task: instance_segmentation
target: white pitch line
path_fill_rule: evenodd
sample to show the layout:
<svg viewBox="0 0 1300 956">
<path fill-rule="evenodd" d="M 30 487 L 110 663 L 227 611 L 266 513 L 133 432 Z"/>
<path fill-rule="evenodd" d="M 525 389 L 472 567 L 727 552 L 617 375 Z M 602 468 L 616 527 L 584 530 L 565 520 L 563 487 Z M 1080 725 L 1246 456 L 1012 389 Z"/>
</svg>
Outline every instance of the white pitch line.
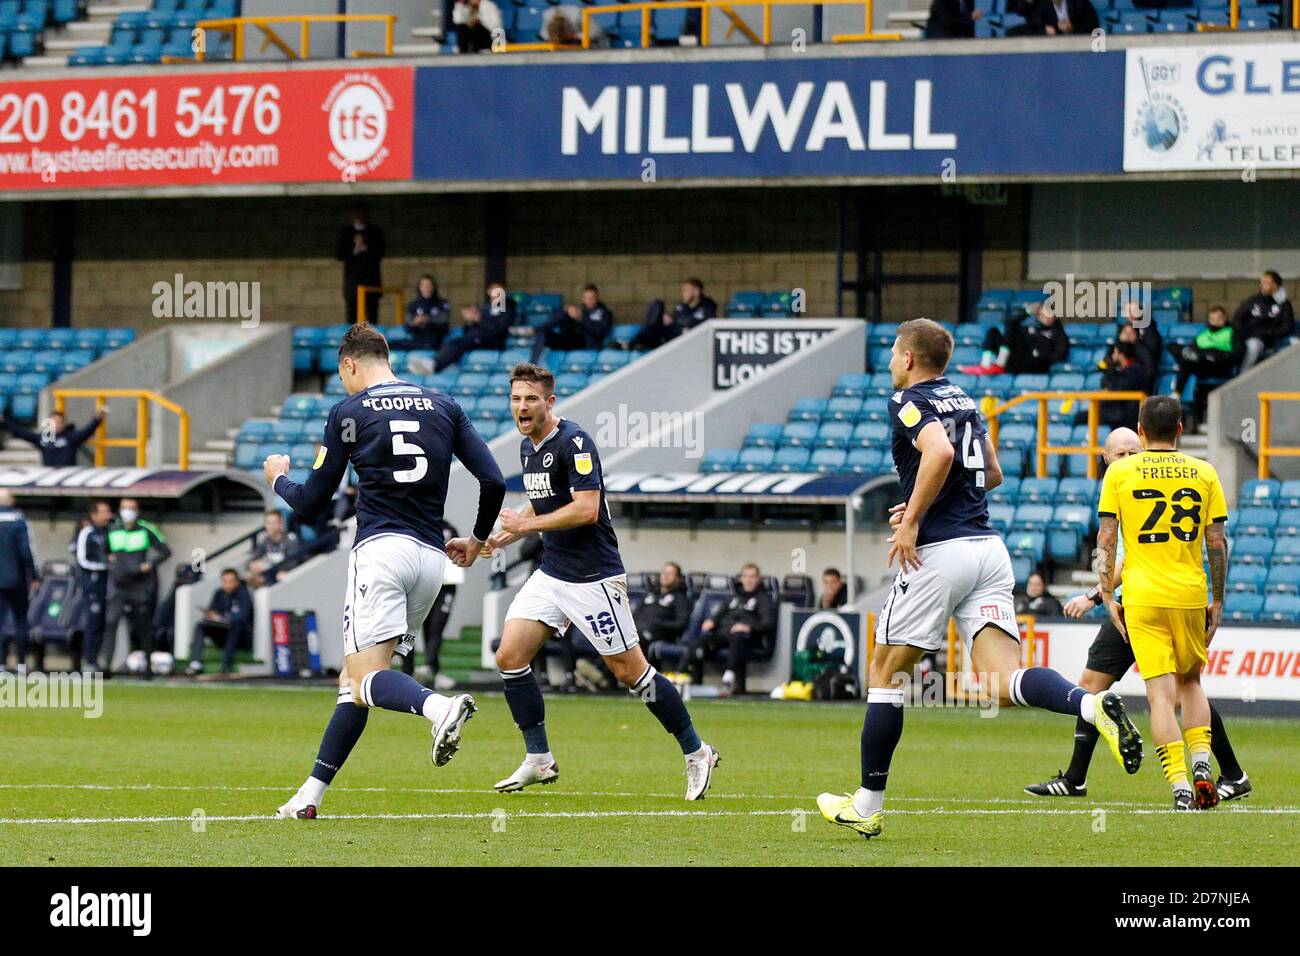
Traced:
<svg viewBox="0 0 1300 956">
<path fill-rule="evenodd" d="M 550 811 L 342 814 L 333 814 L 320 818 L 325 821 L 389 821 L 515 819 L 581 819 L 666 817 L 721 818 L 788 816 L 810 816 L 815 812 L 802 808 L 780 810 L 714 811 L 670 810 L 635 811 Z M 170 816 L 39 818 L 0 818 L 0 825 L 24 826 L 159 823 L 193 823 L 195 816 Z M 934 816 L 1061 815 L 1091 815 L 1093 811 L 1087 808 L 1071 809 L 1066 808 L 1027 810 L 999 809 L 892 809 L 886 812 L 892 815 Z M 204 815 L 201 819 L 207 822 L 256 822 L 277 820 L 272 815 Z M 1298 815 L 1300 808 L 1241 808 L 1222 812 L 1238 814 Z M 1114 812 L 1140 815 L 1171 814 L 1179 811 L 1168 809 L 1127 809 Z"/>
<path fill-rule="evenodd" d="M 0 790 L 73 790 L 96 791 L 220 792 L 286 792 L 286 786 L 184 785 L 154 784 L 104 784 L 9 783 L 0 785 Z M 1023 806 L 1042 806 L 1045 798 L 889 796 L 890 803 L 928 803 L 989 804 Z M 493 790 L 468 788 L 335 787 L 329 793 L 382 794 L 476 795 L 494 794 Z M 549 798 L 584 797 L 662 799 L 681 799 L 681 793 L 613 791 L 553 791 L 547 794 Z M 806 794 L 745 794 L 710 792 L 709 799 L 750 800 L 813 800 L 813 796 Z M 1165 801 L 1108 801 L 1083 798 L 1087 807 L 1164 808 Z M 1300 806 L 1283 806 L 1275 809 L 1300 810 Z"/>
</svg>

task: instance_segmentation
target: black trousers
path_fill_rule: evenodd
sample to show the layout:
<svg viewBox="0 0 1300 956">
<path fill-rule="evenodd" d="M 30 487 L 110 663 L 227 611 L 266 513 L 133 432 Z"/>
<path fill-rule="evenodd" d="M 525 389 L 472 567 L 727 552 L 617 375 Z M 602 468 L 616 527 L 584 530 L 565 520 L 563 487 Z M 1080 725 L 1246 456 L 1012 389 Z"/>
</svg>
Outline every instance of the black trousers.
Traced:
<svg viewBox="0 0 1300 956">
<path fill-rule="evenodd" d="M 545 349 L 564 351 L 587 349 L 594 347 L 587 333 L 571 318 L 565 316 L 536 331 L 532 348 L 530 361 L 536 363 Z"/>
<path fill-rule="evenodd" d="M 992 326 L 985 335 L 981 350 L 996 353 L 1004 346 L 1009 350 L 1006 368 L 1007 373 L 1046 373 L 1050 371 L 1050 363 L 1034 362 L 1027 340 L 1024 317 L 1006 319 L 1002 330 Z"/>
<path fill-rule="evenodd" d="M 718 649 L 726 646 L 729 654 L 728 667 L 735 675 L 734 690 L 738 693 L 744 693 L 748 661 L 750 656 L 750 644 L 753 634 L 749 631 L 733 630 L 725 634 L 716 628 L 708 633 L 702 633 L 686 643 L 686 658 L 690 671 L 692 683 L 702 683 L 704 661 Z"/>
<path fill-rule="evenodd" d="M 101 655 L 101 668 L 106 671 L 110 671 L 115 652 L 118 627 L 124 616 L 127 621 L 131 648 L 141 650 L 148 656 L 152 654 L 154 647 L 153 617 L 157 603 L 157 592 L 155 587 L 151 584 L 145 587 L 116 587 L 112 589 L 108 602 L 103 639 L 103 651 Z"/>
<path fill-rule="evenodd" d="M 247 627 L 232 627 L 228 622 L 207 620 L 196 622 L 190 656 L 191 661 L 201 661 L 205 647 L 205 639 L 210 637 L 223 651 L 221 673 L 228 673 L 233 669 L 235 654 L 241 640 L 247 632 Z"/>
<path fill-rule="evenodd" d="M 492 35 L 482 23 L 470 25 L 463 24 L 455 26 L 458 49 L 463 53 L 472 53 L 491 48 L 492 42 Z"/>
<path fill-rule="evenodd" d="M 83 634 L 82 655 L 83 665 L 92 669 L 96 666 L 105 628 L 107 608 L 107 583 L 106 579 L 100 584 L 89 582 L 83 585 L 84 614 L 82 630 Z"/>
<path fill-rule="evenodd" d="M 357 285 L 344 285 L 343 290 L 347 319 L 350 324 L 356 324 L 358 316 L 357 305 Z M 366 322 L 372 325 L 377 324 L 379 305 L 383 293 L 375 292 L 366 292 L 365 297 L 365 314 Z"/>
<path fill-rule="evenodd" d="M 0 640 L 0 666 L 7 663 L 10 643 L 16 644 L 16 663 L 20 666 L 26 666 L 29 643 L 28 611 L 29 607 L 29 591 L 26 586 L 21 585 L 13 587 L 0 588 L 0 628 L 3 628 L 6 618 L 11 618 L 14 635 Z"/>
</svg>

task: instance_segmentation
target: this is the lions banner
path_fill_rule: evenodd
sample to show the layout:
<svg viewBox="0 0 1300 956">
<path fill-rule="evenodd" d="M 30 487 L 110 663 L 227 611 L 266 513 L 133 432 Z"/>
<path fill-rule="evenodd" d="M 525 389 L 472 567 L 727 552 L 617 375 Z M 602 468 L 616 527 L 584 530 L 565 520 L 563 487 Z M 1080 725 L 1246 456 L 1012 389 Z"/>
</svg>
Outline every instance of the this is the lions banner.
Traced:
<svg viewBox="0 0 1300 956">
<path fill-rule="evenodd" d="M 716 390 L 726 390 L 743 383 L 767 370 L 782 359 L 806 348 L 834 330 L 830 328 L 782 325 L 776 322 L 769 328 L 728 329 L 715 323 L 712 334 L 712 387 Z"/>
<path fill-rule="evenodd" d="M 1163 47 L 1126 50 L 1125 117 L 1123 166 L 1125 171 L 1175 171 L 1262 168 L 1300 168 L 1300 49 L 1294 44 L 1245 44 L 1214 47 Z"/>
<path fill-rule="evenodd" d="M 1121 172 L 1123 58 L 1120 54 L 1055 53 L 934 56 L 893 55 L 619 63 L 447 66 L 420 68 L 416 77 L 416 125 L 432 134 L 415 154 L 415 177 L 424 180 L 675 180 L 697 178 L 924 176 L 987 174 L 1100 174 Z"/>
<path fill-rule="evenodd" d="M 411 173 L 413 67 L 376 69 L 210 72 L 178 74 L 153 71 L 134 76 L 91 77 L 6 83 L 0 96 L 0 190 L 46 190 L 187 185 L 213 185 L 410 179 Z"/>
</svg>

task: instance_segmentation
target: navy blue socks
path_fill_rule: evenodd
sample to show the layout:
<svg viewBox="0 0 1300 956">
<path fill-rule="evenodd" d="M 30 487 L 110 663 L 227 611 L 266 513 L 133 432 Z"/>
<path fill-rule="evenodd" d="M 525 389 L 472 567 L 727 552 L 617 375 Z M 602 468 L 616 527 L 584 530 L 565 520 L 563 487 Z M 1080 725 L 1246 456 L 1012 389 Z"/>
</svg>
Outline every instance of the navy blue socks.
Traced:
<svg viewBox="0 0 1300 956">
<path fill-rule="evenodd" d="M 501 671 L 506 700 L 516 725 L 523 734 L 527 753 L 532 754 L 550 753 L 545 727 L 545 708 L 543 695 L 530 665 L 519 669 Z"/>
<path fill-rule="evenodd" d="M 639 679 L 631 685 L 631 690 L 639 695 L 666 730 L 676 738 L 684 754 L 694 753 L 702 747 L 702 742 L 694 728 L 688 711 L 676 687 L 652 666 L 648 666 Z"/>
<path fill-rule="evenodd" d="M 1082 716 L 1083 699 L 1089 696 L 1088 692 L 1073 683 L 1051 668 L 1043 667 L 1031 667 L 1014 671 L 1011 676 L 1008 691 L 1012 703 L 1019 706 L 1032 706 L 1063 714 Z"/>
</svg>

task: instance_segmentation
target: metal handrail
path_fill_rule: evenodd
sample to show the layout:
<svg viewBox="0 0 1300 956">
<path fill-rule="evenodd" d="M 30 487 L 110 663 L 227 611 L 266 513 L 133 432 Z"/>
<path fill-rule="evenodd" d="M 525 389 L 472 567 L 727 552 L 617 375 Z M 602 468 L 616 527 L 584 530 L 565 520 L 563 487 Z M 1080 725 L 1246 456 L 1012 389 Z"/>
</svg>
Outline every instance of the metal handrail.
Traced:
<svg viewBox="0 0 1300 956">
<path fill-rule="evenodd" d="M 106 450 L 111 447 L 135 448 L 136 454 L 136 467 L 147 467 L 147 449 L 150 436 L 149 411 L 151 402 L 178 415 L 179 439 L 179 469 L 188 471 L 190 444 L 190 421 L 188 412 L 181 406 L 153 390 L 122 388 L 57 388 L 52 390 L 55 411 L 63 413 L 68 398 L 94 398 L 96 414 L 102 411 L 108 398 L 136 398 L 136 432 L 133 438 L 109 438 L 104 434 L 105 428 L 97 429 L 91 438 L 95 467 L 104 467 L 106 463 Z"/>
<path fill-rule="evenodd" d="M 1300 447 L 1290 446 L 1272 446 L 1271 438 L 1272 401 L 1300 401 L 1300 392 L 1260 392 L 1258 396 L 1260 403 L 1258 468 L 1257 476 L 1260 480 L 1270 478 L 1270 459 L 1276 457 L 1300 457 Z"/>
<path fill-rule="evenodd" d="M 291 60 L 307 60 L 310 54 L 310 27 L 315 24 L 367 22 L 382 22 L 385 26 L 384 51 L 352 51 L 353 58 L 393 56 L 394 33 L 397 16 L 393 14 L 301 14 L 297 15 L 250 16 L 198 20 L 195 26 L 198 31 L 212 31 L 231 34 L 233 46 L 231 59 L 236 62 L 244 62 L 246 50 L 246 28 L 251 26 L 260 29 L 264 35 L 260 51 L 272 45 L 280 50 Z M 296 50 L 271 27 L 281 24 L 298 24 L 300 28 L 299 49 Z M 196 50 L 193 59 L 166 56 L 165 61 L 170 63 L 187 62 L 206 62 L 206 42 L 201 50 Z"/>
<path fill-rule="evenodd" d="M 1000 415 L 1009 409 L 1026 401 L 1038 401 L 1036 456 L 1036 477 L 1047 477 L 1047 455 L 1052 454 L 1085 454 L 1089 456 L 1087 462 L 1087 477 L 1094 479 L 1100 476 L 1096 458 L 1102 451 L 1097 442 L 1099 423 L 1099 403 L 1103 401 L 1140 401 L 1146 398 L 1146 393 L 1134 391 L 1048 391 L 1023 393 L 1000 404 L 991 395 L 983 398 L 982 411 L 989 423 L 990 441 L 997 447 L 1000 428 Z M 1055 400 L 1088 400 L 1088 446 L 1052 446 L 1048 444 L 1048 403 Z"/>
<path fill-rule="evenodd" d="M 402 325 L 405 318 L 405 303 L 404 299 L 405 291 L 402 287 L 359 285 L 357 289 L 357 324 L 366 324 L 366 314 L 365 303 L 366 295 L 371 292 L 377 292 L 382 295 L 390 294 L 394 297 L 396 318 L 396 325 Z"/>
</svg>

